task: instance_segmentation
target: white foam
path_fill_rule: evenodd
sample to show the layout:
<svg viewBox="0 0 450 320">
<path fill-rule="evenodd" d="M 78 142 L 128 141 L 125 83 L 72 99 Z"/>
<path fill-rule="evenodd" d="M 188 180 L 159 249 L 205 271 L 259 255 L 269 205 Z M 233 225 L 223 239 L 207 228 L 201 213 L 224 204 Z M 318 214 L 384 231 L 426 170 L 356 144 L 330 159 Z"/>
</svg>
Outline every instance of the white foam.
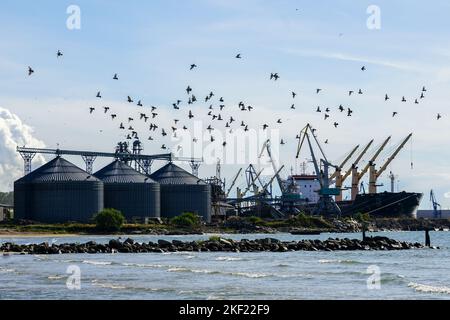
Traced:
<svg viewBox="0 0 450 320">
<path fill-rule="evenodd" d="M 97 261 L 85 260 L 81 263 L 85 264 L 98 265 L 111 265 L 112 263 L 113 262 L 103 261 Z"/>
<path fill-rule="evenodd" d="M 239 261 L 243 260 L 242 258 L 232 257 L 219 257 L 214 260 L 219 261 Z"/>
<path fill-rule="evenodd" d="M 408 287 L 412 288 L 419 292 L 429 293 L 433 293 L 450 294 L 450 287 L 440 286 L 436 286 L 426 285 L 412 282 L 408 284 Z"/>
</svg>

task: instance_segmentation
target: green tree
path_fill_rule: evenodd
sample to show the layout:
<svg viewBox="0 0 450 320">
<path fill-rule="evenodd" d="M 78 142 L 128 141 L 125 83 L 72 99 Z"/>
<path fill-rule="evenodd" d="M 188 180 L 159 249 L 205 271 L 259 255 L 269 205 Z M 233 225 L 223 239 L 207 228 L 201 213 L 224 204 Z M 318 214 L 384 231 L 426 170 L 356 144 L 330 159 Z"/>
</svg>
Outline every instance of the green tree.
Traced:
<svg viewBox="0 0 450 320">
<path fill-rule="evenodd" d="M 197 215 L 193 213 L 184 213 L 180 215 L 175 217 L 170 220 L 170 223 L 178 227 L 195 227 L 199 226 L 201 222 L 201 218 Z"/>
<path fill-rule="evenodd" d="M 98 230 L 110 232 L 119 231 L 124 223 L 125 219 L 122 213 L 115 209 L 105 209 L 100 212 L 94 216 L 95 223 Z"/>
</svg>

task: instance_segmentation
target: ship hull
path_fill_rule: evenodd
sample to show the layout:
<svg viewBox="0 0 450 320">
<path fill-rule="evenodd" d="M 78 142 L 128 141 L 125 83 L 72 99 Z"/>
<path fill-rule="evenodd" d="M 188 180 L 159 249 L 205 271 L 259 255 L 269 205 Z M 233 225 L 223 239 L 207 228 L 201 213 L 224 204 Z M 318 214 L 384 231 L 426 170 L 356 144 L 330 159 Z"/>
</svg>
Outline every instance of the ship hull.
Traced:
<svg viewBox="0 0 450 320">
<path fill-rule="evenodd" d="M 362 194 L 358 195 L 354 202 L 339 202 L 338 205 L 340 208 L 343 215 L 353 215 L 358 213 L 367 214 L 373 217 L 409 217 L 416 218 L 418 209 L 423 196 L 421 193 L 413 193 L 403 192 L 397 193 L 383 192 L 385 193 L 369 194 Z"/>
</svg>

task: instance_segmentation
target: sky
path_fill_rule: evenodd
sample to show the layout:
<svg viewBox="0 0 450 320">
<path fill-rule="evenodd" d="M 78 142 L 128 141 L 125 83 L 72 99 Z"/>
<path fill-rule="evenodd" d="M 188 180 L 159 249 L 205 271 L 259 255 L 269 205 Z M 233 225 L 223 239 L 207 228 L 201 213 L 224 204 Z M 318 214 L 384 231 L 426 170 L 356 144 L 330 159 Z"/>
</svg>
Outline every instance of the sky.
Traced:
<svg viewBox="0 0 450 320">
<path fill-rule="evenodd" d="M 421 1 L 295 1 L 230 0 L 152 1 L 135 0 L 43 1 L 3 0 L 0 5 L 0 138 L 3 142 L 0 148 L 0 191 L 12 190 L 13 181 L 21 176 L 23 164 L 13 144 L 35 147 L 112 151 L 118 141 L 124 140 L 124 131 L 117 129 L 121 120 L 128 127 L 127 117 L 136 119 L 130 124 L 139 132 L 146 154 L 161 153 L 162 143 L 181 156 L 205 157 L 208 161 L 200 169 L 201 178 L 215 175 L 215 158 L 222 158 L 222 176 L 230 182 L 239 169 L 258 159 L 256 155 L 269 132 L 278 166 L 283 165 L 282 177 L 299 171 L 300 164 L 311 158 L 304 150 L 296 161 L 297 142 L 296 136 L 308 122 L 315 126 L 320 142 L 329 141 L 324 147 L 328 158 L 338 164 L 355 145 L 363 146 L 374 138 L 376 147 L 389 135 L 393 140 L 377 160 L 378 167 L 386 161 L 398 143 L 410 133 L 414 136 L 380 178 L 380 191 L 390 189 L 388 175 L 391 170 L 397 177 L 397 189 L 425 193 L 422 208 L 430 208 L 428 194 L 432 188 L 443 208 L 450 208 L 450 151 L 447 147 L 450 135 L 449 88 L 450 82 L 449 1 L 439 0 L 426 5 Z M 235 161 L 230 155 L 233 150 L 221 148 L 221 135 L 226 133 L 223 122 L 211 121 L 207 114 L 209 105 L 214 104 L 214 114 L 218 114 L 219 97 L 224 97 L 226 107 L 222 114 L 227 120 L 231 114 L 237 119 L 235 139 L 242 142 L 243 133 L 237 130 L 243 120 L 257 138 L 257 147 L 246 143 L 234 152 L 245 154 L 244 161 Z M 150 113 L 150 106 L 158 106 L 157 123 L 170 133 L 175 119 L 179 120 L 178 133 L 185 124 L 192 138 L 195 125 L 205 141 L 192 152 L 186 143 L 180 151 L 170 134 L 163 138 L 158 132 L 148 133 L 148 123 L 139 120 L 139 112 Z M 72 4 L 80 8 L 80 29 L 69 29 L 66 24 L 71 15 L 67 10 Z M 368 28 L 372 13 L 367 10 L 373 4 L 379 8 L 379 29 Z M 185 89 L 189 84 L 200 102 L 188 106 Z M 240 101 L 255 108 L 252 112 L 240 112 L 237 106 Z M 339 104 L 354 110 L 352 118 L 338 111 Z M 103 111 L 102 106 L 108 106 L 119 117 L 114 121 Z M 330 109 L 330 119 L 324 120 L 324 113 L 316 113 L 317 106 Z M 209 144 L 210 135 L 205 129 L 210 124 L 214 127 L 215 143 Z M 144 108 L 126 102 L 127 95 L 143 102 Z M 108 163 L 108 159 L 99 159 L 95 164 L 96 171 Z M 69 161 L 83 167 L 82 159 L 68 156 Z M 213 100 L 205 104 L 204 97 L 211 91 L 215 93 Z M 425 99 L 413 104 L 426 85 Z M 33 163 L 34 169 L 46 160 L 38 156 Z M 277 72 L 280 76 L 279 81 L 269 81 L 270 74 Z M 180 110 L 174 110 L 171 105 L 181 99 Z M 241 176 L 236 185 L 244 187 L 245 177 Z M 266 168 L 269 162 L 263 157 L 259 164 Z M 193 120 L 186 119 L 189 109 L 195 116 Z M 268 123 L 270 128 L 262 133 L 261 125 Z M 62 50 L 64 57 L 56 58 L 56 50 Z M 28 65 L 36 72 L 28 77 Z M 265 170 L 264 176 L 268 181 L 271 171 Z M 116 72 L 119 76 L 118 82 L 111 79 Z M 95 113 L 89 114 L 89 107 L 96 107 Z M 102 99 L 95 98 L 98 91 L 102 92 Z M 190 71 L 189 66 L 195 63 L 198 67 Z M 153 171 L 163 164 L 155 162 Z M 150 134 L 154 136 L 154 141 L 146 140 Z M 385 102 L 385 93 L 392 99 Z M 314 171 L 309 162 L 308 172 Z M 298 93 L 294 100 L 291 91 Z M 286 145 L 278 145 L 281 138 Z M 360 164 L 367 164 L 367 156 Z M 234 58 L 240 52 L 242 59 Z"/>
</svg>

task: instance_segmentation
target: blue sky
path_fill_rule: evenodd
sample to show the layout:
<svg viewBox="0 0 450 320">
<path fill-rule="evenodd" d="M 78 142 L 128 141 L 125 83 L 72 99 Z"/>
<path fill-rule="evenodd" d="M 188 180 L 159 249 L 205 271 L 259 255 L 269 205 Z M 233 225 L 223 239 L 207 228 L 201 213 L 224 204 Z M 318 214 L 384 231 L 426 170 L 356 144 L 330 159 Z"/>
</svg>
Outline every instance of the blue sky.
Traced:
<svg viewBox="0 0 450 320">
<path fill-rule="evenodd" d="M 356 144 L 364 144 L 375 137 L 377 146 L 388 134 L 393 136 L 392 147 L 410 132 L 414 133 L 413 143 L 407 146 L 390 167 L 399 177 L 399 188 L 427 193 L 433 187 L 443 207 L 450 207 L 450 152 L 447 147 L 450 134 L 448 107 L 450 76 L 449 1 L 433 1 L 433 5 L 419 1 L 327 1 L 239 1 L 219 0 L 173 1 L 16 1 L 3 0 L 0 6 L 0 106 L 18 115 L 23 122 L 34 128 L 34 136 L 48 146 L 109 151 L 122 136 L 115 124 L 100 113 L 90 116 L 87 110 L 92 104 L 100 109 L 103 104 L 108 104 L 120 114 L 136 114 L 139 110 L 124 103 L 127 94 L 164 110 L 162 117 L 168 121 L 174 117 L 171 104 L 179 98 L 185 98 L 184 90 L 188 84 L 202 97 L 212 90 L 226 99 L 227 107 L 234 108 L 240 100 L 258 108 L 244 120 L 256 127 L 275 118 L 283 118 L 283 125 L 277 128 L 288 143 L 280 149 L 280 160 L 287 168 L 295 167 L 295 136 L 308 121 L 317 127 L 321 138 L 331 140 L 326 150 L 330 158 L 339 159 Z M 67 6 L 77 4 L 81 10 L 81 30 L 66 29 Z M 366 25 L 368 5 L 379 5 L 381 12 L 381 30 L 369 30 Z M 332 108 L 332 121 L 326 121 L 314 111 L 318 105 Z M 355 110 L 352 118 L 341 117 L 335 109 L 340 103 Z M 417 106 L 411 102 L 419 96 L 422 86 L 427 86 L 427 97 Z M 221 171 L 230 180 L 239 166 L 227 165 Z M 146 153 L 160 152 L 160 144 L 145 143 Z M 214 174 L 214 166 L 204 166 L 199 173 L 204 177 Z M 278 72 L 282 78 L 275 83 L 268 80 L 270 72 Z M 348 97 L 347 91 L 360 89 L 364 91 L 363 96 Z M 191 108 L 198 114 L 208 107 L 200 104 Z M 36 71 L 32 78 L 25 75 L 30 64 Z M 195 73 L 187 70 L 191 62 L 199 66 Z M 58 61 L 54 55 L 59 48 L 65 56 Z M 100 102 L 94 98 L 98 90 L 105 98 Z M 116 83 L 110 78 L 117 72 L 121 79 Z M 293 102 L 290 91 L 295 91 L 300 95 Z M 323 94 L 315 95 L 315 88 L 324 88 Z M 342 125 L 336 130 L 331 124 L 336 120 Z M 237 53 L 242 53 L 243 60 L 233 59 Z M 380 180 L 388 187 L 387 174 Z M 383 96 L 388 93 L 392 99 L 386 103 Z M 405 105 L 400 102 L 403 95 L 409 100 Z M 442 113 L 443 119 L 436 121 L 436 113 Z M 297 107 L 294 112 L 288 108 L 295 102 Z M 363 64 L 367 67 L 366 73 L 359 70 Z M 391 111 L 400 112 L 393 120 Z M 80 159 L 69 159 L 82 166 Z M 429 202 L 425 198 L 423 206 L 429 208 Z M 410 167 L 411 158 L 414 162 L 414 171 Z"/>
</svg>

